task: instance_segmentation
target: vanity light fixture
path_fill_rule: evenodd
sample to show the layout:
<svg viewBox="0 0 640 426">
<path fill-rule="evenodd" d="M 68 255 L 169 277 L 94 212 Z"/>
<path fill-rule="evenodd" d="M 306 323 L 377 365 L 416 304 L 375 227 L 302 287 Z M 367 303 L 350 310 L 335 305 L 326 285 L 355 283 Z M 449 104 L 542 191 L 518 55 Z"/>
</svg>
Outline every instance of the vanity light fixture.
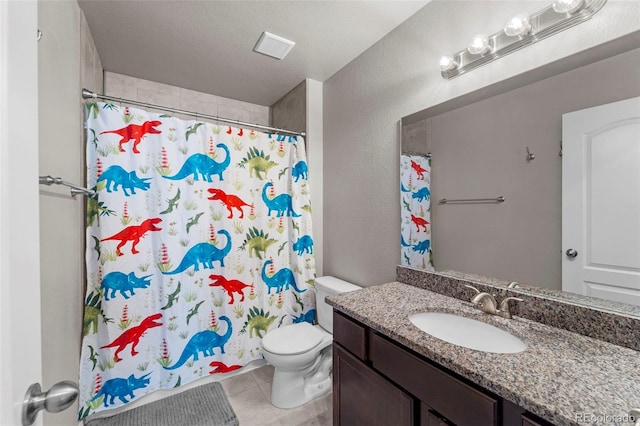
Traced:
<svg viewBox="0 0 640 426">
<path fill-rule="evenodd" d="M 528 34 L 531 30 L 530 16 L 526 13 L 521 13 L 516 15 L 507 22 L 504 29 L 504 33 L 508 36 L 520 36 Z"/>
<path fill-rule="evenodd" d="M 441 71 L 449 71 L 454 69 L 458 67 L 459 64 L 458 64 L 452 56 L 442 56 L 439 62 L 439 67 Z"/>
<path fill-rule="evenodd" d="M 477 34 L 472 38 L 467 50 L 470 54 L 478 55 L 482 55 L 486 53 L 490 50 L 490 46 L 488 37 L 484 34 Z"/>
<path fill-rule="evenodd" d="M 497 59 L 589 19 L 604 6 L 607 0 L 555 0 L 553 4 L 531 14 L 521 13 L 514 16 L 509 20 L 503 29 L 489 36 L 479 34 L 473 37 L 468 47 L 452 55 L 443 56 L 440 60 L 438 65 L 443 78 L 450 79 Z"/>
<path fill-rule="evenodd" d="M 566 13 L 570 14 L 575 12 L 581 8 L 584 4 L 584 0 L 556 0 L 552 6 L 553 10 L 558 13 Z"/>
</svg>

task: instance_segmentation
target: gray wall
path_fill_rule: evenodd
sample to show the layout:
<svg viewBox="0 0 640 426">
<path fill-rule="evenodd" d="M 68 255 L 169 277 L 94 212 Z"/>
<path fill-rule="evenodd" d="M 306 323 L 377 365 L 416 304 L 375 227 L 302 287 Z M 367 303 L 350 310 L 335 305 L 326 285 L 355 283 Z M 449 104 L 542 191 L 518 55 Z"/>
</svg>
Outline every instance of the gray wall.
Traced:
<svg viewBox="0 0 640 426">
<path fill-rule="evenodd" d="M 271 106 L 271 122 L 274 127 L 300 132 L 305 132 L 307 127 L 306 118 L 307 88 L 306 79 L 290 91 L 284 96 Z"/>
<path fill-rule="evenodd" d="M 264 125 L 269 125 L 270 119 L 269 107 L 209 94 L 116 73 L 105 71 L 104 93 L 110 96 L 178 109 L 236 120 Z M 176 117 L 192 120 L 196 117 L 176 114 Z"/>
<path fill-rule="evenodd" d="M 411 126 L 414 130 L 421 124 L 425 132 L 422 142 L 432 154 L 432 212 L 434 261 L 437 270 L 450 269 L 539 285 L 561 290 L 561 275 L 562 159 L 559 155 L 562 132 L 562 114 L 640 95 L 640 48 L 550 78 L 416 123 Z M 507 201 L 503 204 L 443 205 L 436 203 L 441 198 L 472 198 L 493 197 L 504 195 Z M 530 148 L 537 158 L 526 162 L 526 147 Z M 403 138 L 403 150 L 407 139 Z"/>
<path fill-rule="evenodd" d="M 51 175 L 82 186 L 85 179 L 84 161 L 82 87 L 98 91 L 102 90 L 102 67 L 84 16 L 75 1 L 38 3 L 38 27 L 44 34 L 38 45 L 39 91 L 39 175 Z M 84 278 L 84 200 L 83 196 L 71 197 L 68 188 L 57 186 L 40 186 L 40 232 L 43 389 L 47 389 L 56 382 L 63 380 L 77 381 L 82 330 L 83 303 L 85 287 Z M 76 423 L 77 403 L 73 407 L 57 414 L 43 413 L 44 425 L 68 425 Z"/>
<path fill-rule="evenodd" d="M 367 286 L 395 280 L 395 267 L 399 262 L 399 232 L 400 226 L 399 203 L 399 136 L 398 121 L 402 117 L 562 58 L 640 29 L 640 10 L 636 3 L 612 0 L 591 20 L 491 63 L 450 81 L 441 78 L 437 65 L 440 56 L 458 51 L 466 45 L 470 36 L 480 31 L 493 32 L 502 27 L 507 19 L 522 10 L 532 12 L 541 8 L 541 2 L 500 2 L 482 1 L 433 1 L 325 82 L 324 91 L 324 273 Z"/>
</svg>

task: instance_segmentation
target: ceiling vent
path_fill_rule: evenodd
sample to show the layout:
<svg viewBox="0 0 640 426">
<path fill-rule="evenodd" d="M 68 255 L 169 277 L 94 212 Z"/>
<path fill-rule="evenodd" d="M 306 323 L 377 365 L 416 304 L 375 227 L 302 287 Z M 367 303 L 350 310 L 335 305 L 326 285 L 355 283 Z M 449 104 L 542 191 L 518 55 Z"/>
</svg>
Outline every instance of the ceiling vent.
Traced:
<svg viewBox="0 0 640 426">
<path fill-rule="evenodd" d="M 262 54 L 276 58 L 281 60 L 288 54 L 295 44 L 295 42 L 286 39 L 277 35 L 264 31 L 260 37 L 254 48 L 254 51 Z"/>
</svg>

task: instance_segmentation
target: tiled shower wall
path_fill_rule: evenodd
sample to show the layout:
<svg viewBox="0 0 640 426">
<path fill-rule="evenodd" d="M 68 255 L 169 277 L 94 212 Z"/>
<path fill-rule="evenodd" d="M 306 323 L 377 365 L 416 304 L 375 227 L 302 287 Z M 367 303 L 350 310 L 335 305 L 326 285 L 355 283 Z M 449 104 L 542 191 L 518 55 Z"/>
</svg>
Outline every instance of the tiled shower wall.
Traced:
<svg viewBox="0 0 640 426">
<path fill-rule="evenodd" d="M 222 97 L 200 92 L 106 71 L 104 93 L 110 96 L 163 106 L 236 120 L 263 125 L 270 125 L 270 107 Z M 176 117 L 193 120 L 192 116 L 182 116 L 176 113 Z"/>
</svg>

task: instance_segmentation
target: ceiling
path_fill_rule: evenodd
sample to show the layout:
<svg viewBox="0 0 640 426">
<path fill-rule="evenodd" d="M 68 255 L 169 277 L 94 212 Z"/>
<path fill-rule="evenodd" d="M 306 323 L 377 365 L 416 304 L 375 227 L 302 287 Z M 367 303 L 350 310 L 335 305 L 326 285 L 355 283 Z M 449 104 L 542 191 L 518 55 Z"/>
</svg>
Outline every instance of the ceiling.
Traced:
<svg viewBox="0 0 640 426">
<path fill-rule="evenodd" d="M 97 0 L 77 0 L 88 21 L 104 70 L 267 106 L 274 103 L 306 78 L 324 81 L 335 73 L 424 6 L 430 0 L 412 1 L 301 1 L 245 0 L 222 1 Z M 252 51 L 262 31 L 267 31 L 297 42 L 292 51 L 282 61 Z"/>
</svg>

